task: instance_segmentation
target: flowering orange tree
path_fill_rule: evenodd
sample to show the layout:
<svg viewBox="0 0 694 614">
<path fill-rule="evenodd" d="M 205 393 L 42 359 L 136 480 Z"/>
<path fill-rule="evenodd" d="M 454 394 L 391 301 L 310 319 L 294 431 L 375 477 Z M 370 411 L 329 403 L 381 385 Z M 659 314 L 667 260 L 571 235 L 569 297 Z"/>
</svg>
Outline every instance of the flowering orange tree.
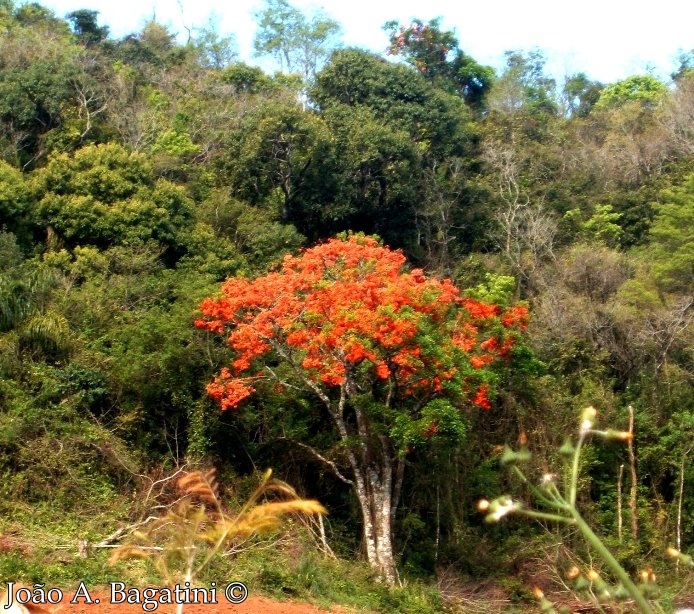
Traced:
<svg viewBox="0 0 694 614">
<path fill-rule="evenodd" d="M 361 234 L 327 241 L 296 256 L 286 256 L 280 270 L 252 280 L 233 278 L 223 284 L 221 296 L 203 300 L 197 326 L 224 335 L 235 357 L 207 387 L 225 410 L 238 408 L 266 380 L 289 392 L 299 387 L 313 393 L 331 418 L 350 472 L 343 472 L 338 463 L 311 448 L 313 454 L 353 488 L 361 508 L 367 556 L 376 573 L 390 584 L 397 580 L 392 544 L 392 527 L 404 474 L 404 462 L 408 451 L 434 437 L 461 438 L 465 430 L 465 411 L 471 408 L 490 409 L 497 363 L 512 360 L 514 344 L 527 321 L 527 309 L 517 306 L 502 310 L 496 305 L 463 297 L 451 281 L 428 278 L 420 269 L 408 270 L 403 254 L 383 246 L 375 239 Z"/>
</svg>

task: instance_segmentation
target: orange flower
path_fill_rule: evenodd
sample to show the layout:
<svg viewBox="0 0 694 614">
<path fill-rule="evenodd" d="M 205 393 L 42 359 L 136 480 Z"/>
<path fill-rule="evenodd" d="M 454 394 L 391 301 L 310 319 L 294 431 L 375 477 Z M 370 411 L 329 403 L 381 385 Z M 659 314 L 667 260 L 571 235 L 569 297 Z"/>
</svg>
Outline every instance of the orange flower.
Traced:
<svg viewBox="0 0 694 614">
<path fill-rule="evenodd" d="M 488 398 L 489 385 L 485 383 L 480 385 L 477 391 L 473 400 L 474 404 L 486 410 L 490 410 L 492 406 Z"/>
<path fill-rule="evenodd" d="M 470 357 L 470 362 L 474 369 L 480 369 L 488 364 L 493 361 L 493 356 L 487 355 L 479 356 L 475 355 Z"/>
<path fill-rule="evenodd" d="M 391 372 L 389 368 L 385 363 L 382 362 L 377 365 L 376 370 L 376 375 L 381 379 L 389 379 Z"/>
<path fill-rule="evenodd" d="M 495 351 L 498 346 L 499 342 L 495 337 L 491 337 L 479 345 L 480 347 L 486 351 Z"/>
<path fill-rule="evenodd" d="M 527 325 L 527 308 L 518 305 L 502 312 L 497 305 L 463 297 L 451 280 L 430 278 L 420 269 L 407 270 L 404 254 L 384 246 L 375 238 L 355 234 L 345 239 L 332 239 L 284 259 L 280 269 L 256 279 L 231 278 L 221 286 L 221 297 L 204 299 L 194 326 L 224 335 L 233 354 L 230 363 L 208 387 L 209 394 L 218 400 L 224 409 L 236 407 L 254 391 L 247 376 L 267 359 L 289 363 L 303 383 L 312 389 L 344 386 L 349 378 L 370 378 L 370 382 L 350 381 L 349 391 L 393 384 L 393 403 L 413 404 L 406 396 L 416 396 L 415 403 L 444 392 L 446 382 L 454 382 L 452 389 L 464 389 L 477 406 L 490 409 L 488 384 L 476 388 L 466 361 L 476 370 L 488 369 L 498 356 L 507 356 L 519 331 Z M 497 336 L 503 325 L 508 330 L 506 336 Z"/>
<path fill-rule="evenodd" d="M 509 327 L 516 326 L 523 330 L 527 327 L 529 316 L 528 309 L 523 306 L 515 306 L 506 310 L 501 319 L 503 325 L 508 328 Z"/>
</svg>

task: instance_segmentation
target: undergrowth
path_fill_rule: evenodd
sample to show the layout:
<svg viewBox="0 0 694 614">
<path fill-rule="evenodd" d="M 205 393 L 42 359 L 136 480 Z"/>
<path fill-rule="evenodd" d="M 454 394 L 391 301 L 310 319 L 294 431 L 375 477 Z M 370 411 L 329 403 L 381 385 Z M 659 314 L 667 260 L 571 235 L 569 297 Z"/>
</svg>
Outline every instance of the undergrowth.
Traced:
<svg viewBox="0 0 694 614">
<path fill-rule="evenodd" d="M 367 563 L 346 560 L 318 550 L 315 536 L 299 518 L 291 517 L 275 532 L 234 542 L 212 559 L 197 577 L 196 585 L 209 586 L 212 581 L 218 586 L 234 581 L 246 583 L 250 595 L 260 595 L 280 600 L 308 601 L 324 608 L 337 604 L 354 611 L 390 614 L 434 614 L 445 610 L 436 584 L 403 578 L 403 587 L 391 588 L 376 582 Z M 114 534 L 119 528 L 133 523 L 133 505 L 138 496 L 116 493 L 100 502 L 98 508 L 81 506 L 77 500 L 70 510 L 66 502 L 57 509 L 47 501 L 0 503 L 0 578 L 26 584 L 42 583 L 72 591 L 82 581 L 90 590 L 120 580 L 130 586 L 166 586 L 167 580 L 150 557 L 120 560 L 114 565 L 108 564 L 114 548 L 98 546 L 106 536 Z M 170 493 L 162 489 L 154 502 L 170 505 Z M 90 543 L 87 556 L 79 556 L 80 543 Z M 247 485 L 240 485 L 240 498 L 244 498 Z M 123 541 L 116 539 L 112 545 L 117 545 Z"/>
</svg>

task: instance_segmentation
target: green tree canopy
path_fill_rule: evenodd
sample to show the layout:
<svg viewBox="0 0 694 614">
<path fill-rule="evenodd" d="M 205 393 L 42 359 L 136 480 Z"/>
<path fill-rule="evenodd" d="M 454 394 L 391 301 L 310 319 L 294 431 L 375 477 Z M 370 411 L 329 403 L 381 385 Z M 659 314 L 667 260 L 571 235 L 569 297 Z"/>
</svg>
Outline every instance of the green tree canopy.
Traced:
<svg viewBox="0 0 694 614">
<path fill-rule="evenodd" d="M 662 81 L 651 75 L 634 75 L 605 87 L 601 93 L 599 98 L 596 104 L 596 108 L 609 108 L 618 107 L 630 102 L 637 102 L 648 107 L 654 107 L 662 98 L 667 91 L 667 87 Z"/>
<path fill-rule="evenodd" d="M 663 203 L 656 206 L 656 215 L 650 230 L 651 241 L 649 249 L 653 273 L 666 290 L 690 292 L 694 286 L 694 174 L 690 174 L 681 186 L 665 190 L 661 196 Z"/>
<path fill-rule="evenodd" d="M 87 45 L 92 45 L 100 42 L 108 37 L 109 31 L 109 26 L 98 26 L 98 11 L 87 9 L 81 9 L 68 13 L 66 18 L 72 25 L 73 30 L 80 41 Z"/>
<path fill-rule="evenodd" d="M 309 92 L 310 97 L 325 111 L 335 105 L 362 106 L 369 108 L 378 120 L 386 122 L 409 133 L 413 140 L 436 155 L 453 155 L 465 153 L 469 134 L 471 116 L 461 100 L 435 87 L 410 67 L 392 64 L 373 54 L 359 49 L 346 49 L 335 52 L 326 66 L 316 77 L 315 83 Z"/>
<path fill-rule="evenodd" d="M 563 95 L 566 107 L 565 110 L 566 114 L 572 117 L 583 117 L 587 116 L 600 97 L 603 86 L 601 83 L 589 79 L 585 73 L 581 72 L 567 77 L 564 84 Z"/>
<path fill-rule="evenodd" d="M 311 199 L 320 179 L 316 174 L 330 137 L 322 117 L 310 111 L 305 111 L 297 100 L 267 100 L 245 116 L 242 123 L 230 146 L 230 155 L 226 165 L 236 194 L 255 204 L 268 203 L 279 208 L 285 221 L 294 219 L 298 209 L 306 209 L 306 200 Z"/>
<path fill-rule="evenodd" d="M 68 109 L 73 106 L 77 88 L 84 76 L 80 70 L 80 47 L 71 43 L 68 31 L 54 27 L 52 21 L 47 25 L 42 22 L 38 25 L 13 27 L 0 35 L 0 143 L 4 159 L 24 168 L 45 154 L 43 137 L 63 124 Z M 28 12 L 31 6 L 25 5 Z"/>
<path fill-rule="evenodd" d="M 24 214 L 28 204 L 30 196 L 29 189 L 21 172 L 8 164 L 0 160 L 0 228 L 5 227 L 11 228 L 18 222 L 20 217 Z"/>
<path fill-rule="evenodd" d="M 150 167 L 143 155 L 128 152 L 118 144 L 83 147 L 73 155 L 63 154 L 53 156 L 45 167 L 34 172 L 31 178 L 36 204 L 33 214 L 34 223 L 45 230 L 49 228 L 69 244 L 91 244 L 102 246 L 154 239 L 165 246 L 178 246 L 181 240 L 179 233 L 189 225 L 192 215 L 192 206 L 183 189 L 165 180 L 154 178 Z"/>
<path fill-rule="evenodd" d="M 471 113 L 460 96 L 443 91 L 412 67 L 390 63 L 370 53 L 355 48 L 336 51 L 326 66 L 317 76 L 309 94 L 319 107 L 333 135 L 331 143 L 334 156 L 327 167 L 329 182 L 325 197 L 331 204 L 330 213 L 339 215 L 328 221 L 329 234 L 349 229 L 379 234 L 393 245 L 413 249 L 419 240 L 415 220 L 422 201 L 423 183 L 430 169 L 440 166 L 451 157 L 464 158 L 472 153 L 473 130 Z"/>
</svg>

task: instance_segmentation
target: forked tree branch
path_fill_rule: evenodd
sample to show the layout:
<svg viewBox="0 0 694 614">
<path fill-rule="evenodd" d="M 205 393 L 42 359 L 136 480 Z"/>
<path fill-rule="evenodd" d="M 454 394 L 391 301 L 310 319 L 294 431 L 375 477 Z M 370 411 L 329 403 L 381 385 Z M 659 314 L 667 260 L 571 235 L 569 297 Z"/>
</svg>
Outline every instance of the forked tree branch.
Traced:
<svg viewBox="0 0 694 614">
<path fill-rule="evenodd" d="M 335 476 L 347 485 L 353 486 L 354 484 L 352 480 L 343 475 L 336 463 L 328 459 L 322 455 L 313 447 L 284 436 L 277 439 L 288 441 L 297 446 L 309 452 L 316 459 L 330 467 Z"/>
</svg>

